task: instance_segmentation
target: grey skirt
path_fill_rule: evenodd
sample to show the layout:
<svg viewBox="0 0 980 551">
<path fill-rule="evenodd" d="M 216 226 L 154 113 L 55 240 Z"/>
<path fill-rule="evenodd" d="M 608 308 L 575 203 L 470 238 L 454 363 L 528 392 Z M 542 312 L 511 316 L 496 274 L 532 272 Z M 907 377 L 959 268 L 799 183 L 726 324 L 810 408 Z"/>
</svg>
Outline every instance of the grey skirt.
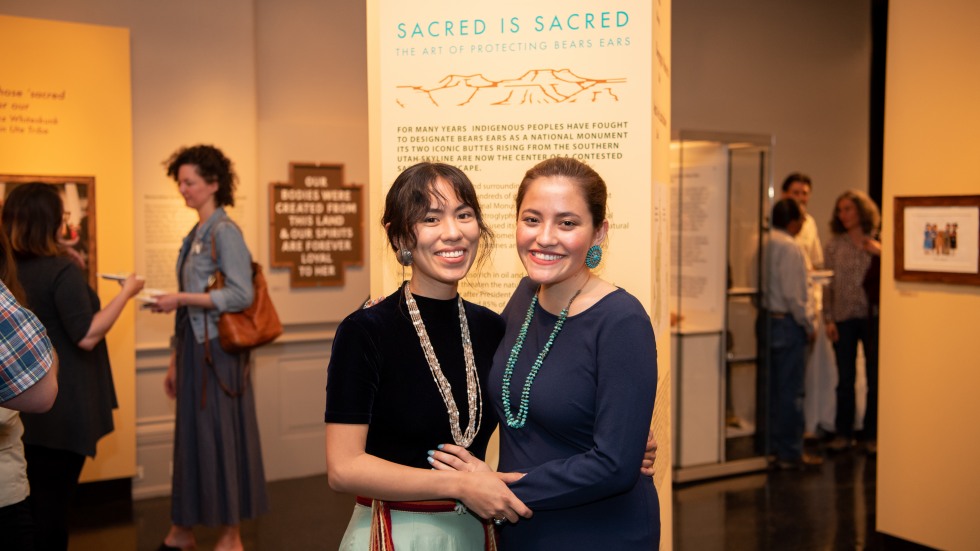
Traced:
<svg viewBox="0 0 980 551">
<path fill-rule="evenodd" d="M 220 346 L 216 337 L 209 345 L 215 369 L 205 365 L 203 344 L 196 343 L 190 323 L 184 323 L 177 342 L 177 403 L 172 486 L 172 522 L 179 526 L 208 525 L 238 525 L 241 520 L 253 518 L 269 510 L 254 399 L 250 381 L 246 380 L 241 362 L 249 361 L 247 355 L 227 354 Z M 233 390 L 246 389 L 240 397 L 229 396 L 221 387 Z"/>
</svg>

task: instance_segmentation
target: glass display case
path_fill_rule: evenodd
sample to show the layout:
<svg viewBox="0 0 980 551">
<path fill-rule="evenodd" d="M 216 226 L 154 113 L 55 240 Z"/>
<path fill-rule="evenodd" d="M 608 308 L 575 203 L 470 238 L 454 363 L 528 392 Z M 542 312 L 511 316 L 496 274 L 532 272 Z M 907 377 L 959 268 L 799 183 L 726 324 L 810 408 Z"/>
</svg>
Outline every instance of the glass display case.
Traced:
<svg viewBox="0 0 980 551">
<path fill-rule="evenodd" d="M 671 145 L 672 194 L 671 199 L 671 285 L 673 402 L 674 482 L 683 482 L 766 469 L 766 367 L 756 330 L 764 273 L 762 251 L 773 194 L 771 174 L 772 141 L 770 136 L 686 131 L 676 132 Z"/>
</svg>

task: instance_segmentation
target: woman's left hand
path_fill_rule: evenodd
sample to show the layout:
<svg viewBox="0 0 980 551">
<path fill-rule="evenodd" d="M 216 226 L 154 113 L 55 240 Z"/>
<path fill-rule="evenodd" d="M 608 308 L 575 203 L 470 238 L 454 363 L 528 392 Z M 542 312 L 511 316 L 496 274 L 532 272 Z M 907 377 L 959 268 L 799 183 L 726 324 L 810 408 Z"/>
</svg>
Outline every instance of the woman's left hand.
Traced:
<svg viewBox="0 0 980 551">
<path fill-rule="evenodd" d="M 155 313 L 168 313 L 177 309 L 180 305 L 179 293 L 168 293 L 168 294 L 155 295 L 155 302 L 151 303 L 150 310 Z"/>
<path fill-rule="evenodd" d="M 866 237 L 863 243 L 863 247 L 866 251 L 875 256 L 881 256 L 881 242 L 871 237 Z"/>
<path fill-rule="evenodd" d="M 655 474 L 654 467 L 658 446 L 652 428 L 649 432 L 644 455 L 641 465 L 641 476 L 652 476 Z"/>
<path fill-rule="evenodd" d="M 452 470 L 464 472 L 473 472 L 482 471 L 493 472 L 493 470 L 483 461 L 475 457 L 465 448 L 452 444 L 441 444 L 437 450 L 431 450 L 429 453 L 429 463 L 437 470 Z"/>
<path fill-rule="evenodd" d="M 126 279 L 119 282 L 123 292 L 127 299 L 134 297 L 145 287 L 145 281 L 141 278 L 134 274 L 130 274 Z"/>
</svg>

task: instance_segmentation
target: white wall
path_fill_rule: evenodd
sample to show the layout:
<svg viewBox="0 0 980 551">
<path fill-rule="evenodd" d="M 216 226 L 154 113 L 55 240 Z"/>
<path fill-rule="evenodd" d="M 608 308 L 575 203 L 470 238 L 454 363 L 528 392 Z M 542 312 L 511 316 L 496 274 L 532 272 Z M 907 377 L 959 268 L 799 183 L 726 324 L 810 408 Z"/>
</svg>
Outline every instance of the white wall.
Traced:
<svg viewBox="0 0 980 551">
<path fill-rule="evenodd" d="M 258 180 L 266 196 L 269 183 L 287 181 L 290 162 L 343 163 L 346 183 L 365 184 L 363 195 L 367 202 L 368 162 L 366 8 L 364 2 L 354 1 L 311 2 L 302 0 L 258 0 L 256 4 L 256 37 L 255 60 L 257 68 Z M 363 268 L 348 268 L 344 287 L 289 290 L 288 274 L 284 269 L 271 276 L 269 284 L 280 291 L 275 294 L 276 305 L 290 312 L 290 322 L 298 324 L 341 320 L 368 297 L 368 253 L 366 249 Z M 268 207 L 260 210 L 260 242 L 264 251 L 268 246 Z M 364 242 L 368 242 L 369 228 L 381 223 L 365 214 Z M 316 301 L 317 308 L 309 308 L 310 300 Z"/>
<path fill-rule="evenodd" d="M 673 4 L 673 130 L 698 130 L 769 134 L 776 138 L 773 153 L 773 180 L 777 188 L 786 174 L 798 170 L 809 174 L 814 180 L 810 209 L 817 222 L 824 242 L 829 235 L 828 225 L 836 196 L 848 188 L 867 189 L 871 37 L 870 0 L 795 1 L 777 0 L 683 0 Z"/>
</svg>

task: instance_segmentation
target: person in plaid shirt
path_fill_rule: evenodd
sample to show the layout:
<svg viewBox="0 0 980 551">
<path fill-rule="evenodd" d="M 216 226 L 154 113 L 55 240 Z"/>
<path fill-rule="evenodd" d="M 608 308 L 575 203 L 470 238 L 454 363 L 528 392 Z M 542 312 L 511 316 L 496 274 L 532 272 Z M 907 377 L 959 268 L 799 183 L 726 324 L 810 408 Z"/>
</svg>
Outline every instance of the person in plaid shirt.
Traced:
<svg viewBox="0 0 980 551">
<path fill-rule="evenodd" d="M 57 377 L 45 377 L 55 365 L 54 351 L 45 329 L 33 313 L 19 304 L 5 285 L 0 281 L 0 406 L 11 409 L 28 412 L 43 412 L 49 410 L 57 394 Z"/>
<path fill-rule="evenodd" d="M 4 282 L 11 282 L 15 288 L 20 289 L 15 278 L 11 280 L 12 264 L 9 257 L 9 248 L 2 247 L 5 234 L 0 230 L 0 253 L 7 252 L 7 258 L 0 258 L 0 533 L 4 534 L 4 548 L 14 550 L 33 549 L 33 535 L 34 527 L 31 510 L 27 501 L 29 490 L 22 439 L 23 427 L 16 410 L 41 413 L 51 408 L 57 394 L 57 357 L 44 327 L 33 313 L 19 304 Z"/>
</svg>

